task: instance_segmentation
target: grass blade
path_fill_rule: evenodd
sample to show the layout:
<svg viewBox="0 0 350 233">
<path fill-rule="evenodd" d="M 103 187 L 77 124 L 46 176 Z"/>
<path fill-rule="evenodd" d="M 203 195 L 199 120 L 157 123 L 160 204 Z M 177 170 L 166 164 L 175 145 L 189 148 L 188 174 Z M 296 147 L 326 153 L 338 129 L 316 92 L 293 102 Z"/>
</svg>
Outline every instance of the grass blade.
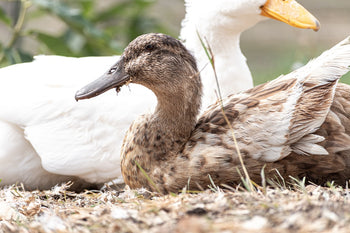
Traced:
<svg viewBox="0 0 350 233">
<path fill-rule="evenodd" d="M 233 128 L 231 123 L 228 119 L 225 113 L 224 107 L 223 105 L 221 92 L 219 83 L 215 67 L 215 64 L 214 55 L 209 44 L 206 45 L 197 30 L 197 34 L 203 48 L 212 66 L 214 72 L 214 76 L 216 81 L 218 94 L 219 94 L 219 101 L 221 105 L 221 108 L 224 118 L 228 125 L 230 129 L 237 153 L 243 170 L 245 176 L 245 180 L 246 184 L 245 185 L 249 186 L 249 190 L 254 191 L 254 186 L 251 181 L 249 175 L 249 174 L 244 164 L 243 158 L 240 152 L 237 140 L 235 136 Z"/>
<path fill-rule="evenodd" d="M 143 175 L 145 176 L 148 181 L 157 191 L 157 192 L 161 194 L 162 193 L 159 189 L 158 187 L 154 182 L 148 175 L 145 170 L 141 167 L 139 163 L 135 160 L 135 163 L 140 170 Z"/>
</svg>

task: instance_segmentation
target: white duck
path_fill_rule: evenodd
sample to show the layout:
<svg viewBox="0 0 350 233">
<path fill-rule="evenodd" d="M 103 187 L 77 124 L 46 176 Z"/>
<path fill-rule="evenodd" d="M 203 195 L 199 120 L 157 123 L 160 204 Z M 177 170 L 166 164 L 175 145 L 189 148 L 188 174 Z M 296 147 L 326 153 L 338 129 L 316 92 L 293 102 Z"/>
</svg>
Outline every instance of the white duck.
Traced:
<svg viewBox="0 0 350 233">
<path fill-rule="evenodd" d="M 72 97 L 77 88 L 96 77 L 115 61 L 116 57 L 88 58 L 72 58 L 53 56 L 38 56 L 34 62 L 11 66 L 0 70 L 0 109 L 0 172 L 1 186 L 21 182 L 29 189 L 47 189 L 60 182 L 71 180 L 75 181 L 75 189 L 85 188 L 93 184 L 100 184 L 115 179 L 122 183 L 120 167 L 120 146 L 126 130 L 132 121 L 141 113 L 153 108 L 156 102 L 155 96 L 145 88 L 132 85 L 133 93 L 124 92 L 117 98 L 111 93 L 95 99 L 89 103 L 76 103 Z M 276 17 L 280 15 L 280 20 L 287 22 L 304 21 L 311 24 L 301 26 L 318 29 L 318 22 L 293 1 L 240 0 L 232 1 L 194 1 L 186 1 L 187 12 L 181 36 L 186 42 L 189 49 L 193 50 L 198 59 L 200 68 L 209 60 L 202 54 L 197 32 L 211 45 L 216 55 L 216 63 L 223 93 L 229 93 L 225 90 L 238 91 L 252 86 L 251 75 L 239 47 L 239 34 L 265 18 L 260 15 L 269 12 Z M 209 70 L 203 73 L 205 87 L 209 87 L 208 94 L 204 98 L 207 103 L 214 96 L 212 88 L 214 80 Z M 295 19 L 283 13 L 290 12 L 293 17 L 295 11 L 301 11 L 308 17 Z M 231 80 L 225 73 L 239 74 L 240 80 Z M 235 64 L 235 69 L 224 70 L 225 64 Z M 236 90 L 234 83 L 245 83 Z M 286 5 L 291 10 L 284 10 Z M 119 105 L 118 109 L 110 107 Z"/>
<path fill-rule="evenodd" d="M 199 0 L 186 0 L 186 15 L 183 21 L 180 37 L 185 43 L 185 46 L 193 53 L 197 60 L 198 67 L 201 71 L 201 75 L 204 87 L 203 91 L 204 95 L 203 102 L 204 107 L 214 102 L 217 98 L 216 83 L 212 67 L 208 64 L 209 60 L 199 38 L 211 49 L 214 55 L 215 67 L 219 80 L 220 89 L 223 96 L 230 94 L 239 92 L 253 87 L 253 82 L 249 68 L 239 46 L 241 33 L 255 25 L 256 23 L 269 17 L 297 27 L 318 30 L 320 25 L 316 18 L 311 15 L 306 10 L 293 0 L 282 1 L 278 0 L 259 1 L 255 0 L 237 1 L 221 1 L 215 2 L 208 0 L 203 1 Z"/>
<path fill-rule="evenodd" d="M 240 152 L 251 178 L 256 182 L 261 183 L 261 171 L 265 165 L 265 172 L 267 179 L 279 175 L 286 179 L 290 176 L 301 178 L 305 176 L 309 180 L 322 185 L 327 180 L 343 185 L 350 179 L 350 132 L 340 134 L 334 131 L 331 108 L 337 84 L 340 77 L 350 70 L 350 36 L 340 43 L 303 67 L 289 74 L 236 95 L 231 95 L 221 104 L 217 102 L 211 106 L 198 118 L 201 103 L 202 87 L 200 75 L 194 58 L 180 42 L 169 36 L 153 33 L 140 36 L 129 44 L 120 58 L 103 76 L 76 92 L 76 100 L 94 97 L 112 88 L 119 90 L 124 84 L 135 83 L 145 86 L 155 93 L 158 103 L 154 113 L 143 115 L 133 122 L 125 136 L 121 152 L 122 161 L 121 167 L 125 183 L 132 188 L 145 188 L 163 193 L 178 192 L 187 187 L 190 191 L 206 188 L 213 182 L 217 185 L 225 184 L 230 185 L 241 183 L 241 177 L 239 172 L 242 168 L 237 150 Z M 234 132 L 237 144 L 233 140 L 232 132 Z M 342 107 L 350 107 L 350 98 L 347 104 Z M 350 121 L 350 113 L 346 118 Z M 112 107 L 118 109 L 118 105 Z M 222 108 L 225 112 L 225 119 Z"/>
</svg>

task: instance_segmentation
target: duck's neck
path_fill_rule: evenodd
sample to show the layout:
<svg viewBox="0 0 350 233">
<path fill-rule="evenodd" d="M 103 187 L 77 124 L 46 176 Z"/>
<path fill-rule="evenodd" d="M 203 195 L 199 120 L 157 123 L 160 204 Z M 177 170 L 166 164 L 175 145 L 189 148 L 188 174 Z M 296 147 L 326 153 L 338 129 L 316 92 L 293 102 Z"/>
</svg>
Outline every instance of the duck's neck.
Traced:
<svg viewBox="0 0 350 233">
<path fill-rule="evenodd" d="M 197 60 L 198 69 L 200 70 L 204 88 L 203 107 L 214 102 L 217 98 L 216 91 L 217 87 L 213 69 L 202 45 L 199 39 L 199 35 L 205 44 L 210 46 L 211 49 L 214 56 L 215 68 L 223 98 L 229 94 L 236 93 L 253 87 L 253 82 L 251 74 L 245 58 L 240 49 L 240 34 L 243 29 L 237 28 L 233 30 L 230 28 L 217 28 L 198 24 L 198 26 L 190 20 L 185 20 L 181 32 L 181 39 L 184 40 L 186 46 L 193 54 Z"/>
<path fill-rule="evenodd" d="M 180 154 L 185 144 L 189 139 L 197 121 L 197 116 L 199 112 L 201 100 L 202 86 L 199 77 L 193 77 L 196 81 L 188 85 L 184 85 L 180 88 L 176 87 L 160 88 L 157 90 L 151 89 L 156 95 L 158 100 L 158 104 L 155 111 L 152 115 L 147 115 L 142 117 L 131 126 L 125 137 L 121 154 L 122 158 L 122 171 L 125 182 L 132 188 L 148 187 L 152 190 L 152 186 L 144 175 L 143 176 L 138 166 L 141 166 L 152 179 L 157 183 L 161 183 L 163 174 L 159 169 L 169 160 Z"/>
<path fill-rule="evenodd" d="M 154 132 L 165 132 L 166 140 L 171 143 L 176 142 L 182 146 L 189 138 L 196 123 L 201 103 L 202 86 L 200 82 L 200 78 L 197 76 L 192 79 L 199 79 L 196 85 L 192 84 L 184 85 L 180 88 L 176 87 L 173 91 L 169 89 L 160 91 L 153 90 L 157 96 L 158 102 L 156 109 L 149 123 L 150 127 L 153 128 Z M 175 149 L 170 147 L 167 149 Z"/>
</svg>

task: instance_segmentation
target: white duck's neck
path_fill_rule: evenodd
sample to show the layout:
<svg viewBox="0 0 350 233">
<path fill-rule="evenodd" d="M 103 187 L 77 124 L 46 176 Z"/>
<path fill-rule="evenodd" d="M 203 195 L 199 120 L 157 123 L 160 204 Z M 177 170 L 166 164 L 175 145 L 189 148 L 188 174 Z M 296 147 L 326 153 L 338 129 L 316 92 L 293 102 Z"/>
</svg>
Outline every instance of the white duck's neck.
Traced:
<svg viewBox="0 0 350 233">
<path fill-rule="evenodd" d="M 215 39 L 215 43 L 210 43 L 214 38 L 202 37 L 202 40 L 206 40 L 210 47 L 214 56 L 215 71 L 217 76 L 222 98 L 230 94 L 239 92 L 253 87 L 253 82 L 251 74 L 245 58 L 240 49 L 239 42 L 240 33 L 228 38 L 228 35 L 215 35 Z M 205 107 L 217 100 L 217 85 L 214 73 L 214 70 L 206 53 L 197 35 L 186 39 L 186 47 L 191 51 L 192 51 L 197 60 L 198 69 L 201 71 L 201 75 L 204 88 L 203 107 Z M 229 44 L 229 46 L 225 46 L 225 44 Z"/>
<path fill-rule="evenodd" d="M 260 11 L 258 7 L 251 6 L 252 3 L 247 2 L 243 5 L 242 1 L 232 5 L 232 10 L 222 5 L 214 6 L 218 9 L 208 9 L 208 6 L 201 6 L 205 4 L 199 1 L 186 1 L 186 16 L 182 23 L 182 27 L 180 37 L 184 42 L 186 46 L 193 54 L 197 60 L 198 68 L 201 72 L 204 94 L 202 107 L 206 107 L 209 104 L 214 103 L 217 98 L 216 91 L 217 87 L 213 69 L 199 38 L 199 35 L 203 42 L 210 47 L 214 56 L 214 62 L 222 97 L 245 90 L 253 87 L 253 80 L 245 57 L 242 53 L 240 47 L 240 36 L 242 32 L 253 26 L 258 22 L 265 18 L 259 15 Z M 198 7 L 203 10 L 198 12 Z"/>
</svg>

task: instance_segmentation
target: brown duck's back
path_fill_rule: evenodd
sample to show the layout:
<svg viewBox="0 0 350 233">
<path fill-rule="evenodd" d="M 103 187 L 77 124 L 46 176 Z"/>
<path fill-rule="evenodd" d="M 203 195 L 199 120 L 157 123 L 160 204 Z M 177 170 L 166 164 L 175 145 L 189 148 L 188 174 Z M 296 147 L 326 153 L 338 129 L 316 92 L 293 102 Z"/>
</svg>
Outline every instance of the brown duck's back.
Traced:
<svg viewBox="0 0 350 233">
<path fill-rule="evenodd" d="M 307 180 L 317 184 L 323 184 L 328 181 L 334 180 L 333 181 L 340 185 L 345 185 L 350 177 L 350 85 L 339 83 L 336 89 L 335 94 L 331 108 L 324 122 L 316 134 L 325 137 L 325 140 L 319 144 L 323 146 L 329 153 L 330 155 L 308 156 L 292 153 L 284 159 L 268 165 L 265 169 L 267 176 L 271 178 L 280 176 L 272 169 L 267 169 L 270 167 L 275 168 L 279 167 L 278 170 L 280 174 L 283 178 L 288 178 L 289 176 L 293 176 L 297 178 L 307 177 Z"/>
</svg>

